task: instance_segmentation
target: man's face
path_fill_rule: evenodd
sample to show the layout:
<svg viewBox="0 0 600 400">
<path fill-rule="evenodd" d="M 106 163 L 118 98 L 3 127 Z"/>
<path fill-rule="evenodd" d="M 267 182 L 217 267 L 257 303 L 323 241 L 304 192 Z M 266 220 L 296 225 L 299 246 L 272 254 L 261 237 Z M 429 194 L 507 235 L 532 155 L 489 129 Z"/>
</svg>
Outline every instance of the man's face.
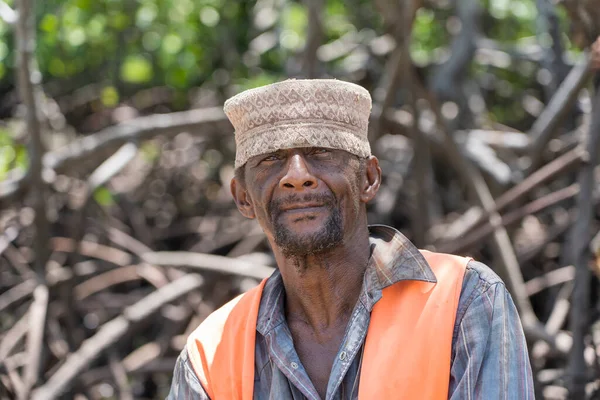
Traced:
<svg viewBox="0 0 600 400">
<path fill-rule="evenodd" d="M 283 150 L 254 157 L 246 163 L 244 184 L 253 213 L 270 239 L 288 256 L 303 256 L 324 251 L 342 243 L 345 235 L 352 232 L 360 212 L 360 190 L 365 174 L 358 157 L 344 151 L 314 147 Z"/>
</svg>

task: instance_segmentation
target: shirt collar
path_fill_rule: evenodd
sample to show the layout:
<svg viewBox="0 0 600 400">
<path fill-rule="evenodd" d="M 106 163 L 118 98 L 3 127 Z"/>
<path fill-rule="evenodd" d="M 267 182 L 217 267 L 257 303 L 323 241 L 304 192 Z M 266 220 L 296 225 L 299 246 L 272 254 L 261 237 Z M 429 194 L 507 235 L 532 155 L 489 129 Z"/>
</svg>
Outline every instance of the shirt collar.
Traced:
<svg viewBox="0 0 600 400">
<path fill-rule="evenodd" d="M 402 234 L 394 228 L 383 225 L 369 225 L 371 256 L 365 272 L 362 289 L 359 299 L 365 306 L 370 311 L 374 305 L 382 296 L 381 291 L 394 283 L 404 280 L 414 280 L 437 283 L 436 277 L 425 259 L 418 249 Z M 268 279 L 263 290 L 257 323 L 257 331 L 263 335 L 285 321 L 284 304 L 284 287 L 281 275 L 277 269 Z"/>
</svg>

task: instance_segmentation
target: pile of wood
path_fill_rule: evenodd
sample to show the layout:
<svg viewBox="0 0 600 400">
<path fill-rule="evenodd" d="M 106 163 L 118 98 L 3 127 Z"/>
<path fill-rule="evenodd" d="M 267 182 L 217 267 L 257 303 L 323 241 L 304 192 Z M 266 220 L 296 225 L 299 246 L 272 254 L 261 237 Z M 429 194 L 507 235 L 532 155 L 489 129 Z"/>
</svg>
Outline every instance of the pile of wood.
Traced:
<svg viewBox="0 0 600 400">
<path fill-rule="evenodd" d="M 275 266 L 263 234 L 254 221 L 245 220 L 237 211 L 229 195 L 229 181 L 233 174 L 232 131 L 219 108 L 140 117 L 106 129 L 45 154 L 42 164 L 50 183 L 36 192 L 27 179 L 14 183 L 18 190 L 5 190 L 2 200 L 0 252 L 0 381 L 3 398 L 58 398 L 66 393 L 90 399 L 118 396 L 122 398 L 158 398 L 166 396 L 174 363 L 188 335 L 212 310 L 269 275 Z M 600 133 L 600 111 L 584 115 L 579 129 L 552 138 L 546 131 L 556 113 L 542 114 L 529 135 L 511 131 L 459 131 L 450 136 L 430 102 L 420 113 L 419 126 L 428 127 L 418 132 L 433 156 L 423 179 L 416 168 L 416 141 L 409 111 L 390 109 L 383 118 L 383 133 L 372 145 L 384 168 L 384 183 L 379 196 L 369 208 L 371 222 L 393 224 L 420 245 L 440 251 L 469 254 L 493 267 L 509 286 L 519 310 L 528 339 L 540 398 L 564 399 L 571 375 L 579 376 L 589 399 L 598 395 L 600 348 L 598 288 L 600 237 L 589 241 L 591 231 L 598 232 L 598 175 L 594 176 Z M 37 192 L 45 199 L 48 258 L 42 270 L 36 268 L 39 222 L 33 206 Z M 547 109 L 563 109 L 574 95 L 559 96 Z M 588 76 L 584 66 L 573 69 L 575 88 Z M 422 198 L 418 181 L 430 179 L 429 194 Z M 582 367 L 573 367 L 577 346 L 581 346 Z M 518 160 L 538 158 L 525 169 Z M 421 244 L 417 226 L 426 227 Z M 426 208 L 425 219 L 421 220 L 420 208 Z M 503 179 L 502 168 L 512 172 Z M 590 100 L 598 110 L 598 98 Z M 541 154 L 530 152 L 542 147 Z"/>
</svg>

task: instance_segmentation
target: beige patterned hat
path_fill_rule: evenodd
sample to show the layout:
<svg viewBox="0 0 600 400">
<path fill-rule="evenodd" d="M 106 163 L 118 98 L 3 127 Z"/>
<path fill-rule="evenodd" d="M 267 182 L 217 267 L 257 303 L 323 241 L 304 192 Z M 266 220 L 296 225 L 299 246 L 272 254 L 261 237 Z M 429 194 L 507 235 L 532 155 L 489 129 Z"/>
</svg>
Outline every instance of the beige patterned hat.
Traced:
<svg viewBox="0 0 600 400">
<path fill-rule="evenodd" d="M 235 129 L 236 151 L 235 168 L 244 165 L 251 157 L 279 150 L 300 147 L 324 147 L 344 150 L 361 157 L 369 157 L 371 152 L 367 137 L 369 116 L 371 108 L 371 98 L 367 90 L 355 84 L 331 79 L 317 79 L 313 80 L 289 80 L 245 91 L 225 101 L 224 110 Z"/>
</svg>

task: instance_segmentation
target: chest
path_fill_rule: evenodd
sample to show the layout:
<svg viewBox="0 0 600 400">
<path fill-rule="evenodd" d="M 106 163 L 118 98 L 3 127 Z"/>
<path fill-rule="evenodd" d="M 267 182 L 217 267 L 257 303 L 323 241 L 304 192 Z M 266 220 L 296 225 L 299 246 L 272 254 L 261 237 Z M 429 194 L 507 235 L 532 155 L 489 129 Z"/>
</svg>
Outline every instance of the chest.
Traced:
<svg viewBox="0 0 600 400">
<path fill-rule="evenodd" d="M 295 329 L 290 326 L 295 349 L 302 364 L 315 388 L 323 400 L 326 396 L 327 388 L 333 365 L 344 336 L 345 327 L 336 327 L 318 337 L 311 331 L 306 329 L 300 328 Z"/>
</svg>

